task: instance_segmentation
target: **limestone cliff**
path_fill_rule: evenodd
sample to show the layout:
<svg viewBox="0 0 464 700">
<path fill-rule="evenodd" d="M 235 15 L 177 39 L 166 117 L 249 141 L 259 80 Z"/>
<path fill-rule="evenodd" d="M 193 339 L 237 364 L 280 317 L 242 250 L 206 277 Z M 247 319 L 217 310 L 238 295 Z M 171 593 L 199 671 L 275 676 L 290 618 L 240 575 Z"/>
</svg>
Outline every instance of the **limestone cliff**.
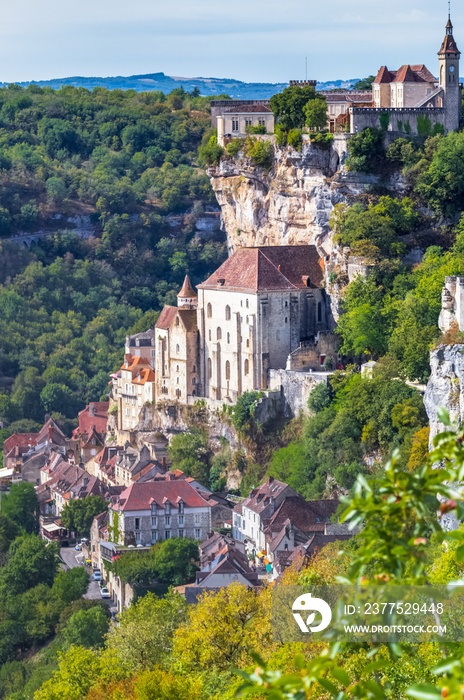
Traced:
<svg viewBox="0 0 464 700">
<path fill-rule="evenodd" d="M 445 429 L 438 419 L 438 410 L 441 406 L 448 411 L 452 420 L 461 424 L 464 419 L 464 345 L 459 344 L 442 345 L 431 352 L 430 362 L 431 366 L 431 372 L 424 398 L 424 402 L 430 423 L 430 437 L 431 441 L 436 434 Z"/>
<path fill-rule="evenodd" d="M 304 141 L 301 153 L 292 148 L 276 149 L 275 166 L 269 171 L 256 167 L 246 158 L 223 158 L 218 167 L 209 170 L 213 188 L 222 211 L 223 223 L 227 235 L 230 252 L 242 246 L 309 244 L 316 244 L 322 256 L 329 254 L 333 248 L 329 228 L 329 219 L 334 206 L 338 203 L 351 201 L 371 187 L 379 183 L 378 176 L 347 172 L 344 166 L 347 152 L 347 137 L 337 133 L 329 150 Z"/>
</svg>

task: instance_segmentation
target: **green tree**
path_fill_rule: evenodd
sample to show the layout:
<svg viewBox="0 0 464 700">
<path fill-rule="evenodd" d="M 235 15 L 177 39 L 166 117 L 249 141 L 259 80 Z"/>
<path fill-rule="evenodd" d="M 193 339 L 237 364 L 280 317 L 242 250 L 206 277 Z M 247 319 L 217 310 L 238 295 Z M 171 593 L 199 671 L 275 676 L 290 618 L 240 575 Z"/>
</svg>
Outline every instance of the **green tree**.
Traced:
<svg viewBox="0 0 464 700">
<path fill-rule="evenodd" d="M 0 515 L 0 555 L 5 554 L 8 550 L 11 544 L 14 540 L 20 533 L 20 528 L 18 524 L 13 520 L 2 513 Z"/>
<path fill-rule="evenodd" d="M 78 533 L 84 536 L 89 536 L 91 527 L 94 517 L 108 509 L 108 502 L 100 496 L 96 495 L 90 495 L 81 499 L 70 500 L 65 506 L 62 512 L 61 517 L 62 524 L 67 529 Z"/>
<path fill-rule="evenodd" d="M 58 552 L 55 543 L 48 545 L 36 535 L 31 534 L 17 538 L 10 547 L 10 556 L 7 564 L 3 569 L 0 575 L 0 582 L 10 594 L 20 594 L 41 583 L 51 586 L 59 566 Z"/>
<path fill-rule="evenodd" d="M 284 130 L 297 129 L 301 129 L 305 124 L 305 108 L 308 102 L 320 99 L 317 94 L 314 88 L 310 86 L 293 86 L 285 88 L 282 92 L 272 96 L 270 102 L 270 106 L 276 121 Z"/>
<path fill-rule="evenodd" d="M 67 192 L 66 189 L 66 185 L 63 179 L 55 176 L 48 179 L 46 183 L 46 189 L 49 200 L 54 204 L 58 204 L 62 202 L 66 196 Z"/>
<path fill-rule="evenodd" d="M 86 648 L 97 648 L 103 645 L 105 636 L 109 628 L 109 616 L 104 613 L 103 609 L 99 606 L 95 606 L 87 610 L 82 610 L 73 614 L 63 632 L 63 637 L 66 643 L 70 645 L 82 646 Z"/>
<path fill-rule="evenodd" d="M 211 454 L 208 445 L 207 435 L 203 432 L 190 430 L 190 431 L 178 434 L 173 437 L 168 448 L 170 458 L 174 467 L 179 469 L 203 484 L 208 483 L 209 477 L 209 466 Z"/>
<path fill-rule="evenodd" d="M 327 128 L 327 104 L 325 99 L 317 98 L 306 103 L 304 109 L 306 125 L 317 130 Z"/>
<path fill-rule="evenodd" d="M 16 484 L 12 484 L 8 495 L 3 494 L 1 500 L 1 514 L 11 520 L 28 533 L 36 533 L 38 530 L 38 525 L 39 509 L 37 497 L 33 483 L 20 482 Z"/>
<path fill-rule="evenodd" d="M 89 580 L 89 575 L 85 569 L 80 567 L 76 567 L 72 569 L 58 573 L 53 583 L 52 592 L 64 603 L 68 604 L 82 597 L 87 591 Z"/>
<path fill-rule="evenodd" d="M 190 582 L 194 579 L 195 573 L 199 568 L 198 564 L 199 558 L 198 544 L 196 541 L 183 538 L 174 538 L 155 544 L 153 548 L 154 566 L 158 580 L 163 583 L 176 586 Z"/>
</svg>

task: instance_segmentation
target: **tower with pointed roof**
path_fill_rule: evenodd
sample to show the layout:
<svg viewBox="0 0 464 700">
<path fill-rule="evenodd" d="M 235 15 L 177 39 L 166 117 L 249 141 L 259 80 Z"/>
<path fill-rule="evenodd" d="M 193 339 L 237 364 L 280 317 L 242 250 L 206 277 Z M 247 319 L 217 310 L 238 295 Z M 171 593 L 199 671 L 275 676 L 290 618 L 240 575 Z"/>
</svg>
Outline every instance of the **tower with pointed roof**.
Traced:
<svg viewBox="0 0 464 700">
<path fill-rule="evenodd" d="M 461 103 L 462 101 L 459 77 L 460 57 L 460 52 L 456 44 L 453 34 L 453 26 L 449 12 L 445 37 L 438 53 L 439 61 L 439 82 L 443 92 L 443 102 L 446 114 L 446 131 L 452 131 L 458 129 L 460 124 L 462 108 Z"/>
<path fill-rule="evenodd" d="M 191 283 L 188 275 L 186 275 L 184 281 L 182 288 L 177 296 L 177 306 L 179 307 L 188 308 L 192 309 L 197 308 L 198 299 L 197 294 L 193 287 Z"/>
</svg>

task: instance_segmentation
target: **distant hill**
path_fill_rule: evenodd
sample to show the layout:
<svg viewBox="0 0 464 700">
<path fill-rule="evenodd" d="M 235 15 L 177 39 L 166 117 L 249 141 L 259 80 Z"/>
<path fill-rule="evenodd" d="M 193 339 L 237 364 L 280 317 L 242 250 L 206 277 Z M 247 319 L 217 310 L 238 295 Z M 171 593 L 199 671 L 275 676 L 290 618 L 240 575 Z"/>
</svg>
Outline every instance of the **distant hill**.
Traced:
<svg viewBox="0 0 464 700">
<path fill-rule="evenodd" d="M 143 91 L 160 90 L 167 94 L 175 88 L 181 86 L 190 93 L 197 86 L 203 96 L 227 94 L 234 98 L 247 99 L 255 98 L 262 99 L 267 99 L 287 87 L 289 83 L 247 83 L 232 79 L 206 78 L 193 78 L 168 76 L 161 72 L 149 74 L 128 76 L 104 77 L 86 77 L 78 76 L 40 81 L 25 81 L 17 84 L 25 87 L 30 84 L 56 89 L 68 85 L 90 89 L 97 87 L 104 87 L 108 89 L 133 89 L 139 92 Z M 317 90 L 327 89 L 348 88 L 360 79 L 356 78 L 346 81 L 340 80 L 317 84 Z M 0 83 L 0 86 L 5 87 L 8 83 Z"/>
</svg>

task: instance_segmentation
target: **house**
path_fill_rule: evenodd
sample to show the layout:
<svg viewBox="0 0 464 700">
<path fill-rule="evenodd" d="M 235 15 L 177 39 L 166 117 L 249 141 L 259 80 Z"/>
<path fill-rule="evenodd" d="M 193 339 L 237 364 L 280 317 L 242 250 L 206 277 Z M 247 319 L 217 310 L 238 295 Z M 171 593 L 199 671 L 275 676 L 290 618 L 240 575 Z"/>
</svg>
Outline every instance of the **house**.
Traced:
<svg viewBox="0 0 464 700">
<path fill-rule="evenodd" d="M 108 485 L 116 485 L 115 468 L 118 454 L 125 448 L 121 446 L 110 445 L 112 446 L 106 446 L 93 458 L 86 462 L 85 467 L 86 471 Z"/>
<path fill-rule="evenodd" d="M 49 462 L 53 453 L 60 453 L 65 460 L 74 461 L 77 453 L 77 444 L 75 440 L 67 438 L 53 419 L 48 418 L 40 431 L 36 434 L 26 433 L 13 435 L 4 442 L 4 465 L 14 469 L 16 473 L 20 473 L 23 481 L 40 484 L 40 469 Z"/>
<path fill-rule="evenodd" d="M 134 483 L 123 491 L 116 502 L 110 507 L 109 529 L 112 534 L 111 539 L 117 544 L 150 546 L 158 541 L 179 537 L 190 538 L 203 541 L 211 530 L 211 510 L 214 502 L 205 499 L 188 481 L 183 479 L 175 480 L 160 479 L 144 483 Z"/>
<path fill-rule="evenodd" d="M 274 134 L 274 116 L 269 104 L 269 100 L 211 100 L 211 106 L 212 126 L 217 129 L 218 139 L 218 143 L 222 144 L 224 136 L 236 138 L 243 138 L 247 136 L 250 127 L 261 127 L 265 129 L 265 133 Z"/>
<path fill-rule="evenodd" d="M 132 335 L 126 336 L 125 350 L 125 354 L 129 354 L 135 357 L 146 359 L 152 368 L 154 368 L 155 362 L 155 352 L 156 348 L 155 339 L 156 334 L 154 329 L 147 329 L 149 330 Z"/>
<path fill-rule="evenodd" d="M 79 426 L 73 431 L 72 437 L 76 441 L 81 460 L 85 463 L 94 458 L 103 447 L 105 442 L 109 402 L 92 402 L 87 405 L 78 415 Z"/>
<path fill-rule="evenodd" d="M 117 407 L 117 426 L 119 431 L 132 431 L 138 424 L 140 411 L 145 404 L 155 401 L 155 374 L 148 359 L 134 355 L 125 354 L 124 363 L 117 374 L 113 379 L 112 390 L 112 395 Z"/>
<path fill-rule="evenodd" d="M 164 474 L 165 470 L 160 463 L 156 462 L 151 456 L 150 451 L 145 445 L 139 450 L 132 447 L 127 441 L 123 448 L 119 450 L 116 458 L 114 470 L 116 484 L 120 485 L 129 486 L 136 480 L 147 473 L 148 469 L 153 476 L 157 474 Z"/>
<path fill-rule="evenodd" d="M 208 588 L 221 588 L 233 583 L 239 583 L 249 586 L 257 586 L 259 582 L 257 574 L 250 568 L 249 561 L 246 555 L 233 540 L 225 543 L 216 554 L 214 559 L 204 564 L 199 572 L 196 573 L 195 587 Z"/>
</svg>

